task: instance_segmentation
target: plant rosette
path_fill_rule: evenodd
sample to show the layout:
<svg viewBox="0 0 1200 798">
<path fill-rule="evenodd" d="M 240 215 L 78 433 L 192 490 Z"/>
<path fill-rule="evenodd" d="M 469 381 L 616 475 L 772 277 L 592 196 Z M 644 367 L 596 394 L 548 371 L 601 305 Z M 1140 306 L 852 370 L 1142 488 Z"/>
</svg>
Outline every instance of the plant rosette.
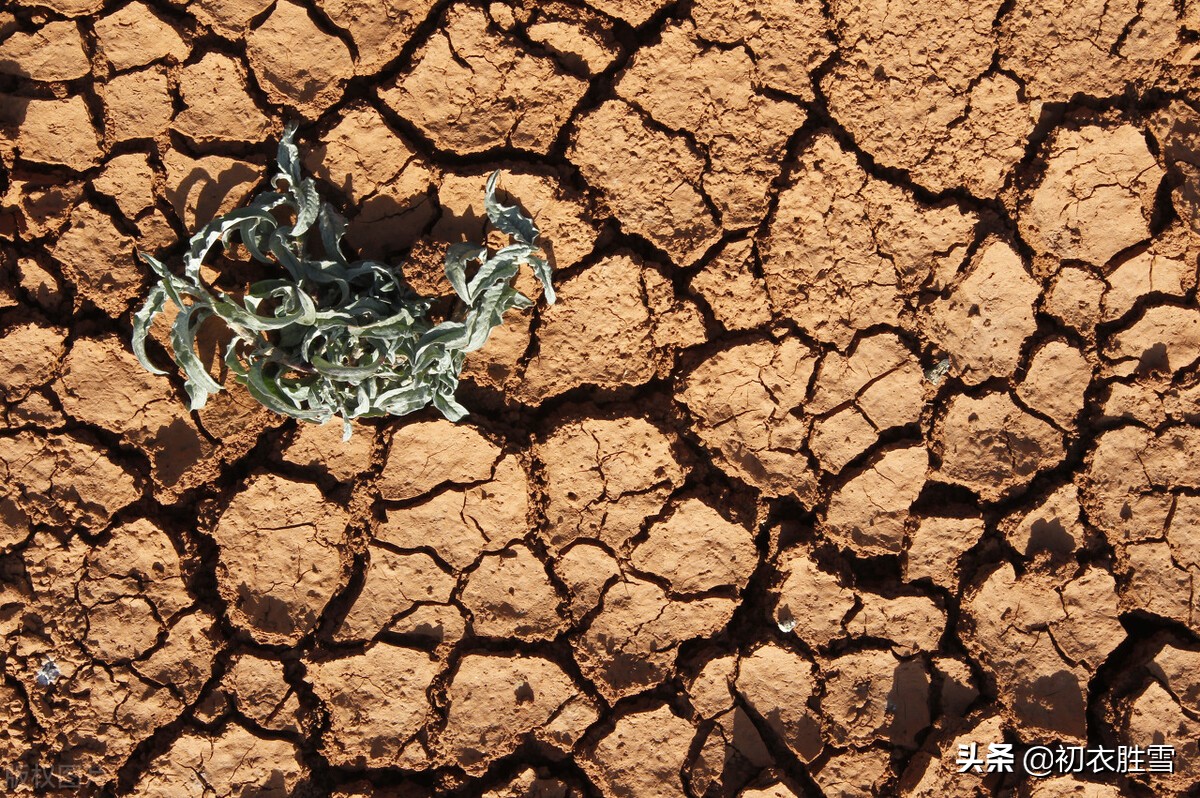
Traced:
<svg viewBox="0 0 1200 798">
<path fill-rule="evenodd" d="M 449 245 L 444 271 L 458 299 L 452 317 L 435 324 L 428 318 L 432 300 L 417 296 L 393 267 L 371 260 L 348 261 L 341 247 L 347 221 L 319 197 L 312 179 L 301 174 L 295 123 L 288 124 L 278 145 L 278 174 L 245 206 L 215 218 L 190 237 L 180 277 L 147 253 L 138 253 L 159 278 L 141 309 L 133 317 L 132 349 L 142 365 L 154 374 L 168 374 L 150 362 L 145 345 L 152 321 L 169 300 L 180 310 L 169 330 L 170 354 L 183 373 L 192 411 L 204 407 L 209 395 L 223 389 L 194 351 L 197 331 L 209 318 L 218 317 L 230 334 L 222 355 L 225 366 L 258 402 L 278 414 L 321 424 L 338 414 L 343 419 L 345 439 L 350 437 L 352 418 L 406 415 L 431 404 L 452 421 L 468 413 L 454 398 L 466 354 L 482 347 L 510 308 L 526 308 L 534 304 L 511 285 L 521 265 L 527 264 L 541 283 L 547 303 L 555 303 L 549 264 L 536 244 L 539 228 L 515 206 L 503 206 L 496 198 L 497 170 L 486 180 L 485 209 L 490 224 L 513 242 L 496 250 L 470 242 Z M 240 297 L 204 285 L 200 266 L 218 241 L 227 251 L 236 237 L 254 261 L 281 268 L 286 275 L 253 283 Z"/>
</svg>

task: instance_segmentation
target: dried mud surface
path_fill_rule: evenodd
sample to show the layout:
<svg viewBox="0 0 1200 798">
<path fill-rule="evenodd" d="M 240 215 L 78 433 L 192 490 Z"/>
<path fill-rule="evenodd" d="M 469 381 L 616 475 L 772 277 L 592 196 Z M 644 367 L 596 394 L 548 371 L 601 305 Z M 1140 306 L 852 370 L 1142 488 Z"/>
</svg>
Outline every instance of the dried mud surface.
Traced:
<svg viewBox="0 0 1200 798">
<path fill-rule="evenodd" d="M 1200 329 L 1200 4 L 1192 0 L 1008 0 L 927 2 L 656 0 L 16 0 L 0 9 L 0 760 L 11 795 L 48 791 L 21 774 L 56 767 L 82 796 L 419 798 L 1011 796 L 1184 796 L 1200 784 Z M 188 414 L 178 381 L 144 373 L 129 351 L 130 315 L 151 281 L 133 248 L 172 257 L 189 230 L 236 205 L 264 179 L 284 118 L 299 118 L 308 166 L 352 220 L 349 241 L 364 256 L 407 260 L 407 277 L 423 293 L 448 293 L 439 268 L 446 243 L 482 234 L 482 185 L 490 171 L 541 225 L 561 302 L 518 314 L 469 360 L 460 395 L 472 416 L 457 426 L 428 414 L 357 426 L 353 437 L 271 416 L 235 389 Z M 958 745 L 997 742 L 1177 746 L 1176 774 L 1035 778 L 955 773 Z M 259 277 L 218 260 L 208 277 L 237 283 Z"/>
</svg>

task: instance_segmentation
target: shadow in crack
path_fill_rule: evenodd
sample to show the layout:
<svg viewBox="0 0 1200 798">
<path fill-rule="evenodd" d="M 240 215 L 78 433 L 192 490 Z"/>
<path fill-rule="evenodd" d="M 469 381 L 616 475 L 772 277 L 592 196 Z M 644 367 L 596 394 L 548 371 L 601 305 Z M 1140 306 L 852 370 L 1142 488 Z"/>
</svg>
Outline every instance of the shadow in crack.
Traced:
<svg viewBox="0 0 1200 798">
<path fill-rule="evenodd" d="M 24 121 L 28 106 L 32 98 L 23 97 L 4 93 L 0 93 L 0 126 L 9 127 L 18 128 Z M 20 68 L 18 63 L 10 59 L 0 59 L 0 74 L 15 74 Z M 11 141 L 17 141 L 14 135 Z"/>
<path fill-rule="evenodd" d="M 1174 103 L 1164 111 L 1162 129 L 1157 131 L 1167 172 L 1165 185 L 1174 210 L 1196 233 L 1200 233 L 1200 113 L 1182 103 Z"/>
<path fill-rule="evenodd" d="M 1147 376 L 1154 373 L 1162 373 L 1167 374 L 1171 373 L 1167 344 L 1159 342 L 1144 350 L 1139 360 L 1135 373 L 1139 376 Z"/>
<path fill-rule="evenodd" d="M 24 173 L 15 170 L 10 176 L 11 193 L 0 211 L 0 216 L 10 220 L 6 223 L 16 232 L 29 237 L 37 237 L 62 228 L 82 195 L 83 187 L 82 182 L 57 175 L 34 173 Z M 0 106 L 5 99 L 0 95 Z M 19 181 L 20 186 L 11 185 Z"/>
<path fill-rule="evenodd" d="M 394 262 L 401 253 L 419 240 L 435 215 L 435 206 L 428 194 L 419 194 L 403 199 L 382 192 L 364 200 L 357 214 L 348 220 L 346 242 L 362 258 Z"/>
<path fill-rule="evenodd" d="M 1016 691 L 1014 709 L 1021 726 L 1037 729 L 1048 729 L 1068 737 L 1082 738 L 1086 736 L 1084 690 L 1080 685 L 1076 675 L 1066 670 L 1060 670 L 1050 675 L 1037 677 L 1032 683 L 1020 685 Z"/>
<path fill-rule="evenodd" d="M 889 740 L 892 745 L 903 748 L 914 749 L 918 747 L 918 737 L 930 725 L 931 719 L 929 700 L 930 680 L 923 664 L 918 659 L 901 662 L 892 670 L 893 685 L 887 696 L 887 704 L 893 714 L 889 730 Z"/>
<path fill-rule="evenodd" d="M 296 627 L 287 604 L 280 599 L 254 592 L 244 581 L 237 586 L 237 605 L 255 628 L 270 633 L 286 636 L 294 634 Z"/>
<path fill-rule="evenodd" d="M 1075 540 L 1065 528 L 1059 518 L 1044 519 L 1040 518 L 1032 522 L 1030 529 L 1030 535 L 1026 553 L 1038 551 L 1046 551 L 1059 558 L 1065 558 L 1074 554 Z"/>
<path fill-rule="evenodd" d="M 484 210 L 482 185 L 481 184 L 478 200 L 457 211 L 443 205 L 441 214 L 431 234 L 438 239 L 448 242 L 466 241 L 471 242 L 483 242 L 487 229 L 487 218 Z M 512 202 L 511 198 L 505 195 L 501 201 Z"/>
<path fill-rule="evenodd" d="M 187 419 L 181 417 L 173 419 L 170 424 L 158 428 L 151 439 L 153 448 L 152 459 L 156 478 L 165 486 L 172 487 L 179 483 L 183 476 L 195 465 L 205 459 L 211 454 L 212 448 Z"/>
<path fill-rule="evenodd" d="M 260 180 L 260 170 L 251 164 L 236 162 L 214 175 L 200 168 L 194 168 L 174 186 L 168 185 L 165 193 L 177 216 L 187 229 L 192 232 L 218 215 L 225 200 L 238 191 L 238 200 Z"/>
</svg>

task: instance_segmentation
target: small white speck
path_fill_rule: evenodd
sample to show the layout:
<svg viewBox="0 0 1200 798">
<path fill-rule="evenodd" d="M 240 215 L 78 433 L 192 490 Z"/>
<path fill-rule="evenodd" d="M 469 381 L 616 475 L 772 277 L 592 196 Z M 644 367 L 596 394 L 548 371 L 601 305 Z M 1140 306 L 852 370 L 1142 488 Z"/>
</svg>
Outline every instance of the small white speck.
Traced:
<svg viewBox="0 0 1200 798">
<path fill-rule="evenodd" d="M 37 685 L 45 687 L 52 685 L 57 681 L 61 674 L 60 670 L 52 659 L 48 657 L 43 664 L 37 673 L 36 678 Z"/>
</svg>

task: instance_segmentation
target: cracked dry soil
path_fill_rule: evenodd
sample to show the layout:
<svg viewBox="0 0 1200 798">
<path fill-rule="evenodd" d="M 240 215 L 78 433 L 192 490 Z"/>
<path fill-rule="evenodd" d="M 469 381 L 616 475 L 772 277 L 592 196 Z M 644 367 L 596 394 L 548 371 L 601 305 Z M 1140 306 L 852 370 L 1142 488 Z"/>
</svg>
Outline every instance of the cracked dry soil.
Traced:
<svg viewBox="0 0 1200 798">
<path fill-rule="evenodd" d="M 15 0 L 0 11 L 0 752 L 6 794 L 171 797 L 774 798 L 888 796 L 1183 796 L 1200 781 L 1200 326 L 1200 3 L 1195 0 L 881 0 L 690 0 L 454 0 Z M 300 117 L 307 164 L 352 219 L 349 242 L 366 257 L 407 258 L 407 277 L 423 293 L 448 294 L 439 263 L 446 242 L 482 235 L 482 182 L 492 169 L 542 227 L 562 301 L 516 315 L 469 363 L 459 396 L 473 414 L 459 426 L 427 414 L 359 426 L 344 446 L 337 426 L 311 427 L 272 416 L 235 389 L 188 414 L 178 380 L 147 375 L 129 353 L 130 315 L 150 283 L 133 247 L 169 258 L 190 230 L 237 204 L 264 179 L 284 117 Z M 1174 745 L 1174 774 L 957 774 L 959 744 Z M 263 276 L 219 258 L 207 276 L 233 288 Z"/>
</svg>

